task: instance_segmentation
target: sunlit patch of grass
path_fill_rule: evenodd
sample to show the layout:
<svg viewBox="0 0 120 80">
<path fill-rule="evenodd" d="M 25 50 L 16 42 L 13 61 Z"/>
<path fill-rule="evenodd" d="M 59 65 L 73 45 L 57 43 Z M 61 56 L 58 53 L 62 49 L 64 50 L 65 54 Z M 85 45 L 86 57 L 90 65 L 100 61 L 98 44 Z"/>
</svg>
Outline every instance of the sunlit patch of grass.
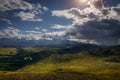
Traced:
<svg viewBox="0 0 120 80">
<path fill-rule="evenodd" d="M 27 51 L 38 52 L 48 50 L 53 51 L 54 50 L 58 50 L 60 48 L 54 48 L 42 47 L 26 47 L 23 49 Z"/>
<path fill-rule="evenodd" d="M 81 73 L 83 73 L 92 74 L 98 78 L 100 78 L 102 80 L 120 80 L 120 71 L 119 73 L 120 69 L 120 65 L 119 63 L 109 62 L 103 61 L 106 59 L 104 58 L 92 57 L 87 55 L 78 59 L 74 59 L 70 61 L 62 62 L 55 63 L 49 62 L 48 63 L 43 61 L 44 62 L 39 62 L 35 64 L 28 66 L 20 70 L 17 71 L 20 72 L 35 72 L 44 73 L 48 73 L 61 72 L 61 71 L 63 72 L 67 70 L 76 72 Z"/>
<path fill-rule="evenodd" d="M 49 64 L 40 63 L 36 64 L 33 66 L 29 66 L 25 68 L 21 69 L 23 70 L 19 70 L 17 71 L 28 72 L 33 72 L 46 73 L 51 72 L 55 70 L 56 70 L 57 66 L 53 64 Z"/>
<path fill-rule="evenodd" d="M 0 48 L 0 55 L 15 55 L 16 52 L 16 48 Z"/>
<path fill-rule="evenodd" d="M 44 49 L 39 48 L 38 50 L 38 48 L 28 47 L 25 48 L 24 49 L 24 50 L 29 51 L 36 52 L 38 52 Z"/>
<path fill-rule="evenodd" d="M 94 71 L 108 69 L 115 69 L 120 67 L 120 64 L 118 63 L 106 62 L 101 59 L 92 57 L 87 57 L 80 59 L 76 59 L 71 61 L 58 63 L 47 63 L 39 62 L 35 64 L 28 66 L 20 70 L 23 71 L 36 71 L 34 72 L 38 71 L 41 72 L 45 70 L 50 70 L 48 71 L 52 70 L 50 71 L 57 69 L 69 69 L 79 71 L 86 71 L 86 72 L 90 71 Z"/>
<path fill-rule="evenodd" d="M 110 61 L 112 56 L 113 57 L 117 58 L 114 55 L 110 56 L 105 56 L 103 57 L 91 55 L 86 52 L 85 53 L 67 54 L 61 54 L 53 53 L 55 54 L 51 53 L 54 52 L 55 49 L 52 49 L 52 51 L 53 52 L 49 51 L 47 53 L 51 52 L 50 54 L 51 55 L 44 58 L 44 59 L 36 63 L 32 63 L 32 64 L 22 68 L 23 69 L 20 69 L 15 72 L 10 72 L 4 73 L 3 71 L 4 74 L 1 79 L 1 74 L 0 76 L 0 80 L 6 80 L 8 78 L 11 80 L 18 80 L 16 79 L 23 80 L 42 80 L 76 80 L 120 80 L 120 64 L 119 62 L 105 61 L 109 59 Z M 38 48 L 34 49 L 33 50 L 45 50 L 45 48 L 43 49 L 36 49 Z M 31 48 L 28 48 L 28 51 L 32 50 Z M 16 76 L 18 77 L 13 77 Z M 7 78 L 6 77 L 7 75 Z M 28 78 L 29 77 L 31 78 Z"/>
</svg>

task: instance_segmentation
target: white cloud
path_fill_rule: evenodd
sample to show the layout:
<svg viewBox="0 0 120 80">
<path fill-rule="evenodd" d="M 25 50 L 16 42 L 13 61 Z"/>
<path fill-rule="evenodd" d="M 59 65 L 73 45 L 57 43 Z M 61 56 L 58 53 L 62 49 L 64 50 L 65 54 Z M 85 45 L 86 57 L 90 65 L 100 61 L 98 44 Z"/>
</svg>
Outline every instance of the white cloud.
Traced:
<svg viewBox="0 0 120 80">
<path fill-rule="evenodd" d="M 49 30 L 46 29 L 42 29 L 43 32 L 47 32 Z"/>
<path fill-rule="evenodd" d="M 0 37 L 5 36 L 6 36 L 9 38 L 23 38 L 27 40 L 35 40 L 46 39 L 50 40 L 55 39 L 67 39 L 67 40 L 80 42 L 93 44 L 97 44 L 101 43 L 106 44 L 116 44 L 117 42 L 120 43 L 120 39 L 118 40 L 119 37 L 118 32 L 120 32 L 118 28 L 120 24 L 117 24 L 119 23 L 115 21 L 120 21 L 120 6 L 109 8 L 101 7 L 101 3 L 98 5 L 90 3 L 90 6 L 86 6 L 86 7 L 81 9 L 77 8 L 73 8 L 64 10 L 56 10 L 52 11 L 52 16 L 56 16 L 61 18 L 72 19 L 73 21 L 73 23 L 65 26 L 63 25 L 56 24 L 50 27 L 54 29 L 63 29 L 65 30 L 57 31 L 48 31 L 47 29 L 43 29 L 39 27 L 35 27 L 35 31 L 25 31 L 25 34 L 21 33 L 23 31 L 17 30 L 19 29 L 10 28 L 10 27 L 1 31 L 0 32 Z M 42 19 L 37 17 L 38 14 L 43 14 L 43 12 L 49 10 L 45 7 L 43 7 L 39 4 L 33 6 L 33 4 L 32 3 L 32 8 L 26 8 L 29 9 L 27 12 L 23 10 L 17 14 L 23 21 L 41 21 Z M 37 31 L 41 29 L 41 33 L 40 31 Z M 112 34 L 112 38 L 110 37 Z M 114 26 L 116 27 L 113 27 Z"/>
<path fill-rule="evenodd" d="M 15 12 L 15 16 L 19 17 L 22 19 L 20 20 L 27 21 L 34 21 L 35 22 L 42 21 L 42 19 L 37 16 L 40 14 L 42 14 L 50 9 L 46 8 L 48 7 L 42 6 L 38 3 L 39 4 L 33 4 L 24 0 L 0 0 L 0 11 L 4 12 L 5 11 L 15 10 L 19 9 L 20 11 L 16 13 Z"/>
<path fill-rule="evenodd" d="M 35 34 L 41 34 L 41 32 L 39 31 L 26 31 L 24 32 Z"/>
<path fill-rule="evenodd" d="M 1 37 L 0 38 L 14 38 L 21 39 L 22 37 L 22 35 L 18 33 L 20 33 L 20 30 L 12 27 L 7 27 L 9 28 L 4 29 L 1 31 L 0 32 Z M 2 33 L 2 34 L 1 35 L 1 33 Z"/>
<path fill-rule="evenodd" d="M 89 3 L 89 7 L 88 7 L 81 9 L 77 8 L 73 8 L 66 10 L 56 10 L 52 11 L 52 16 L 63 17 L 67 19 L 72 19 L 74 23 L 81 24 L 83 24 L 87 22 L 95 20 L 110 19 L 120 20 L 120 10 L 119 12 L 120 8 L 119 6 L 115 7 L 109 7 L 111 8 L 104 7 L 100 7 L 103 6 L 102 3 L 96 3 L 100 5 L 97 5 L 93 3 Z M 99 2 L 98 0 L 97 2 Z"/>
<path fill-rule="evenodd" d="M 95 44 L 100 45 L 100 44 L 93 40 L 81 39 L 80 39 L 71 38 L 67 40 L 73 41 L 85 43 Z"/>
<path fill-rule="evenodd" d="M 38 27 L 35 27 L 35 30 L 40 30 L 42 28 Z"/>
<path fill-rule="evenodd" d="M 6 22 L 6 23 L 11 25 L 12 23 L 10 20 L 6 19 L 1 19 L 1 20 Z"/>
<path fill-rule="evenodd" d="M 37 33 L 35 34 L 31 34 L 33 33 L 30 34 L 26 34 L 24 38 L 27 40 L 38 40 L 42 39 L 41 35 Z"/>
<path fill-rule="evenodd" d="M 77 8 L 72 8 L 68 10 L 58 10 L 52 11 L 52 16 L 63 17 L 65 17 L 67 19 L 73 19 L 73 21 L 79 23 L 79 24 L 83 24 L 84 23 L 92 20 L 96 18 L 96 16 L 102 16 L 100 14 L 101 12 L 94 7 L 92 5 L 91 7 L 83 9 L 84 10 L 81 10 Z"/>
<path fill-rule="evenodd" d="M 41 39 L 52 40 L 52 37 L 50 36 L 55 36 L 53 35 L 57 34 L 57 32 L 53 34 L 54 33 L 49 33 L 45 32 L 48 31 L 46 29 L 42 30 L 46 33 L 43 33 L 39 31 L 24 31 L 17 29 L 13 27 L 7 27 L 6 29 L 0 30 L 0 40 L 2 38 L 15 39 L 20 39 L 33 40 L 40 40 Z"/>
<path fill-rule="evenodd" d="M 46 11 L 50 10 L 46 7 L 43 7 L 44 12 L 45 11 Z"/>
<path fill-rule="evenodd" d="M 25 12 L 22 12 L 18 13 L 17 17 L 18 16 L 24 21 L 42 21 L 42 19 L 38 18 L 40 19 L 36 18 L 35 19 L 36 15 L 33 13 Z"/>
<path fill-rule="evenodd" d="M 52 32 L 48 32 L 43 34 L 43 37 L 56 39 L 60 39 L 65 38 L 63 36 L 67 33 L 64 31 L 54 31 Z"/>
<path fill-rule="evenodd" d="M 8 38 L 13 39 L 13 38 L 17 39 L 21 39 L 32 40 L 38 40 L 42 39 L 42 37 L 41 32 L 37 31 L 25 31 L 25 32 L 20 30 L 13 27 L 7 27 L 6 29 L 0 30 L 0 38 Z M 24 32 L 24 33 L 23 34 L 23 32 Z"/>
<path fill-rule="evenodd" d="M 56 24 L 52 26 L 51 27 L 51 28 L 56 29 L 65 29 L 69 27 L 67 26 L 65 26 Z"/>
<path fill-rule="evenodd" d="M 66 10 L 56 10 L 52 11 L 52 16 L 56 16 L 60 18 L 64 17 L 64 18 L 68 19 L 72 19 L 73 21 L 73 23 L 68 25 L 70 26 L 65 32 L 65 36 L 62 36 L 68 40 L 73 41 L 88 43 L 93 44 L 97 44 L 112 45 L 117 44 L 119 43 L 118 39 L 120 38 L 118 31 L 119 33 L 118 26 L 120 25 L 119 21 L 120 23 L 120 8 L 119 6 L 115 7 L 108 7 L 110 8 L 104 7 L 102 3 L 98 3 L 100 2 L 97 0 L 97 3 L 87 3 L 90 5 L 86 7 L 81 9 L 77 8 L 73 8 Z M 111 36 L 115 35 L 114 36 L 114 37 Z M 117 27 L 112 27 L 115 26 Z"/>
<path fill-rule="evenodd" d="M 33 5 L 28 2 L 27 2 L 23 0 L 0 0 L 0 11 L 5 11 L 19 9 L 24 10 L 28 9 L 32 9 L 33 7 Z"/>
<path fill-rule="evenodd" d="M 23 20 L 27 20 L 32 19 L 36 16 L 35 15 L 30 13 L 21 12 L 17 15 Z"/>
<path fill-rule="evenodd" d="M 108 19 L 111 19 L 120 20 L 120 16 L 119 12 L 115 11 L 115 8 L 111 8 L 111 10 L 108 10 L 108 14 L 106 15 Z M 120 11 L 120 6 L 119 9 Z"/>
<path fill-rule="evenodd" d="M 22 11 L 16 14 L 18 15 L 15 15 L 21 18 L 21 20 L 26 21 L 30 21 L 39 22 L 43 20 L 39 17 L 39 14 L 42 14 L 48 10 L 48 8 L 47 7 L 43 7 L 39 4 L 35 5 L 33 4 L 32 3 L 33 7 L 32 9 L 27 11 L 26 13 L 26 11 Z"/>
<path fill-rule="evenodd" d="M 23 38 L 25 38 L 26 40 L 40 40 L 40 39 L 52 40 L 52 39 L 60 39 L 60 38 L 63 39 L 63 36 L 65 35 L 65 31 L 53 31 L 53 32 L 49 32 L 45 29 L 42 30 L 43 32 L 39 32 L 39 31 L 25 31 L 27 34 L 25 34 Z M 44 33 L 43 33 L 44 32 Z"/>
<path fill-rule="evenodd" d="M 63 17 L 67 18 L 68 19 L 75 19 L 76 17 L 76 15 L 72 14 L 71 14 L 68 12 L 74 9 L 78 9 L 77 8 L 73 8 L 69 10 L 56 10 L 52 11 L 52 16 Z M 78 11 L 78 13 L 79 13 L 79 12 Z"/>
</svg>

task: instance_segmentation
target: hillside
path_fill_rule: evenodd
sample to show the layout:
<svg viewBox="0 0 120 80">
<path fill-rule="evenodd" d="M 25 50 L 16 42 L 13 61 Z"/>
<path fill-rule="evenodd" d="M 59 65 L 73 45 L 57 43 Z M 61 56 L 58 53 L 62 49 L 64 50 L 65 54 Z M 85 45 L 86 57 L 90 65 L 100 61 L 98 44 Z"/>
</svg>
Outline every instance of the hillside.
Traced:
<svg viewBox="0 0 120 80">
<path fill-rule="evenodd" d="M 39 62 L 33 64 L 25 67 L 17 71 L 20 72 L 30 72 L 35 73 L 33 72 L 44 73 L 63 73 L 67 71 L 68 72 L 73 71 L 71 72 L 85 73 L 97 76 L 99 78 L 102 80 L 119 80 L 120 78 L 119 76 L 120 72 L 119 73 L 120 69 L 120 49 L 115 47 L 115 48 L 96 49 L 95 50 L 85 51 L 80 52 L 73 54 L 56 54 L 58 53 L 53 54 Z"/>
<path fill-rule="evenodd" d="M 34 78 L 38 80 L 58 80 L 56 79 L 65 80 L 106 80 L 120 80 L 119 73 L 120 75 L 120 46 L 113 46 L 115 47 L 100 48 L 88 50 L 76 51 L 81 47 L 75 47 L 59 48 L 31 48 L 17 49 L 16 55 L 11 55 L 5 60 L 11 59 L 11 61 L 9 61 L 9 65 L 4 63 L 1 64 L 1 70 L 5 71 L 5 72 L 1 72 L 2 75 L 0 75 L 0 80 L 10 80 L 8 79 L 17 80 L 15 79 L 24 80 L 22 79 L 27 80 L 28 75 L 29 76 L 29 80 L 33 80 Z M 14 72 L 6 72 L 6 69 L 7 70 L 12 71 L 16 71 Z M 25 59 L 24 61 L 25 57 L 29 58 L 26 61 Z M 9 76 L 9 79 L 6 78 Z M 29 59 L 32 58 L 32 60 Z M 8 63 L 7 60 L 6 63 Z M 6 67 L 9 66 L 9 68 Z M 73 52 L 70 51 L 72 50 Z M 60 53 L 63 52 L 65 53 Z M 74 50 L 75 48 L 75 52 Z M 72 53 L 69 53 L 70 52 Z M 15 76 L 17 77 L 14 77 Z"/>
</svg>

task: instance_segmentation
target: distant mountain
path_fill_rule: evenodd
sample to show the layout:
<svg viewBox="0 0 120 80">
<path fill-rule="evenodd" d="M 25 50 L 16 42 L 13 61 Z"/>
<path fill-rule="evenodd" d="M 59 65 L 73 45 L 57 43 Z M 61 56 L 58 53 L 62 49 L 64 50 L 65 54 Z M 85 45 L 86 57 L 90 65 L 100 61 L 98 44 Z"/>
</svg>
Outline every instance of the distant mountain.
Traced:
<svg viewBox="0 0 120 80">
<path fill-rule="evenodd" d="M 104 48 L 104 46 L 101 46 L 93 44 L 86 44 L 80 43 L 78 44 L 77 44 L 71 47 L 64 48 L 58 51 L 58 53 L 62 54 L 67 53 L 76 53 L 81 51 L 85 51 L 97 49 Z"/>
<path fill-rule="evenodd" d="M 0 47 L 27 47 L 31 46 L 36 47 L 53 47 L 51 46 L 58 47 L 65 47 L 70 46 L 68 47 L 77 48 L 75 49 L 79 48 L 84 49 L 82 48 L 87 49 L 95 47 L 99 47 L 97 45 L 87 44 L 73 41 L 63 40 L 53 39 L 55 40 L 44 40 L 46 39 L 38 40 L 32 40 L 18 39 L 9 39 L 3 38 L 5 39 L 0 39 Z M 74 46 L 76 47 L 71 47 Z"/>
<path fill-rule="evenodd" d="M 109 48 L 120 49 L 120 45 L 116 45 L 114 46 L 107 47 Z"/>
<path fill-rule="evenodd" d="M 32 40 L 18 39 L 9 39 L 3 38 L 5 39 L 0 39 L 0 47 L 21 47 L 34 46 L 42 47 L 45 46 L 61 46 L 70 45 L 77 44 L 77 42 L 68 41 L 64 40 L 60 41 L 62 40 L 44 40 L 46 39 L 38 40 Z"/>
<path fill-rule="evenodd" d="M 104 48 L 97 49 L 88 51 L 89 54 L 93 56 L 103 57 L 114 56 L 120 56 L 120 45 L 116 45 L 118 46 L 112 46 Z"/>
</svg>

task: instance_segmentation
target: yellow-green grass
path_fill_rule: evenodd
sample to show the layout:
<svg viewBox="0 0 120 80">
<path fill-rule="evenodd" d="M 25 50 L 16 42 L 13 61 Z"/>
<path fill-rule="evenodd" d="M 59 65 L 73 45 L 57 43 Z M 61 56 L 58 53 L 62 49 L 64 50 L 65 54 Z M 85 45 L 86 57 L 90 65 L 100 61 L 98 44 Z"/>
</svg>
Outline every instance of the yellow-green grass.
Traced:
<svg viewBox="0 0 120 80">
<path fill-rule="evenodd" d="M 94 75 L 100 79 L 103 80 L 120 80 L 120 63 L 106 62 L 104 61 L 104 57 L 103 59 L 89 56 L 86 56 L 86 57 L 78 59 L 75 59 L 67 62 L 55 63 L 38 62 L 38 63 L 25 67 L 17 71 L 20 72 L 26 72 L 37 73 L 35 72 L 40 73 L 54 73 L 63 71 L 63 72 L 67 70 L 69 71 L 73 71 L 81 73 L 93 74 Z"/>
<path fill-rule="evenodd" d="M 25 80 L 29 79 L 30 80 L 34 79 L 41 80 L 58 80 L 56 79 L 63 80 L 69 80 L 67 79 L 71 80 L 120 80 L 120 71 L 119 73 L 120 69 L 120 64 L 117 63 L 105 62 L 99 59 L 93 58 L 87 58 L 87 60 L 83 60 L 79 59 L 68 62 L 62 63 L 64 62 L 60 63 L 45 63 L 39 62 L 35 64 L 28 66 L 22 69 L 15 72 L 1 72 L 2 75 L 0 80 L 6 79 L 8 80 L 12 80 L 10 79 L 14 80 L 18 79 L 20 80 L 24 79 Z M 70 73 L 65 73 L 68 71 Z M 78 73 L 73 73 L 76 72 Z M 79 78 L 76 78 L 77 77 Z M 86 78 L 87 76 L 87 79 Z"/>
<path fill-rule="evenodd" d="M 108 69 L 113 70 L 117 70 L 119 69 L 120 71 L 120 65 L 119 63 L 105 62 L 101 60 L 97 59 L 99 60 L 92 58 L 94 59 L 88 58 L 90 59 L 83 60 L 79 59 L 70 61 L 70 62 L 55 63 L 45 63 L 39 62 L 35 64 L 28 66 L 17 71 L 33 72 L 38 72 L 42 73 L 47 72 L 55 71 L 59 69 L 67 69 L 75 71 L 86 72 L 90 72 L 94 73 L 98 71 L 98 72 L 102 70 L 110 70 Z"/>
<path fill-rule="evenodd" d="M 0 48 L 0 55 L 14 55 L 16 52 L 16 48 Z"/>
<path fill-rule="evenodd" d="M 53 48 L 41 47 L 42 48 L 36 47 L 26 47 L 23 49 L 27 51 L 38 52 L 48 50 L 52 51 L 55 50 L 60 49 L 58 48 Z"/>
<path fill-rule="evenodd" d="M 36 52 L 38 52 L 42 49 L 38 49 L 33 47 L 25 47 L 24 50 L 29 51 Z"/>
<path fill-rule="evenodd" d="M 12 78 L 12 80 L 16 80 L 17 77 L 14 77 L 16 74 L 18 77 L 18 79 L 20 75 L 22 78 L 18 80 L 27 80 L 27 77 L 31 77 L 32 78 L 28 80 L 31 80 L 35 78 L 33 77 L 37 77 L 39 78 L 35 80 L 56 80 L 58 79 L 56 77 L 60 78 L 61 76 L 61 74 L 58 73 L 62 73 L 62 74 L 63 78 L 67 78 L 66 79 L 62 79 L 62 78 L 58 80 L 70 80 L 70 79 L 73 80 L 120 80 L 120 63 L 113 62 L 109 62 L 105 60 L 112 57 L 95 57 L 94 57 L 84 53 L 84 54 L 79 53 L 77 54 L 67 54 L 69 55 L 65 54 L 61 55 L 58 56 L 58 55 L 54 55 L 52 58 L 55 58 L 51 60 L 51 57 L 50 59 L 48 57 L 42 61 L 32 64 L 22 68 L 15 72 L 1 72 L 0 74 L 3 74 L 2 78 L 0 80 L 6 79 L 6 78 L 4 79 L 4 76 L 10 78 L 7 80 L 10 80 Z M 71 57 L 72 55 L 73 59 L 67 61 L 55 62 L 53 61 L 52 63 L 52 60 L 56 60 L 60 58 L 60 59 L 62 58 L 63 59 L 67 57 Z M 87 77 L 91 75 L 95 75 L 93 76 L 97 78 L 98 79 L 85 79 L 83 78 L 86 78 L 81 75 L 83 74 L 87 75 Z M 45 79 L 47 75 L 45 74 L 50 74 L 51 79 L 49 79 L 49 76 L 48 79 Z M 73 74 L 73 75 L 75 74 L 74 78 L 70 77 Z M 77 76 L 82 76 L 78 79 L 76 79 Z M 74 58 L 74 56 L 78 56 L 78 58 Z M 64 75 L 66 75 L 64 74 L 65 72 L 67 77 L 63 76 Z M 30 50 L 30 48 L 27 49 Z M 58 57 L 57 56 L 59 57 L 57 58 L 54 57 Z M 66 73 L 67 71 L 69 73 Z M 73 72 L 78 72 L 76 73 Z M 111 56 L 113 57 L 115 56 Z M 11 77 L 12 75 L 13 77 Z M 81 79 L 82 77 L 83 79 Z"/>
<path fill-rule="evenodd" d="M 51 74 L 47 73 L 48 74 L 35 73 L 23 72 L 25 73 L 21 72 L 2 72 L 0 76 L 0 80 L 99 80 L 93 75 L 80 73 L 74 72 L 68 72 L 60 73 L 54 74 L 56 73 Z"/>
</svg>

